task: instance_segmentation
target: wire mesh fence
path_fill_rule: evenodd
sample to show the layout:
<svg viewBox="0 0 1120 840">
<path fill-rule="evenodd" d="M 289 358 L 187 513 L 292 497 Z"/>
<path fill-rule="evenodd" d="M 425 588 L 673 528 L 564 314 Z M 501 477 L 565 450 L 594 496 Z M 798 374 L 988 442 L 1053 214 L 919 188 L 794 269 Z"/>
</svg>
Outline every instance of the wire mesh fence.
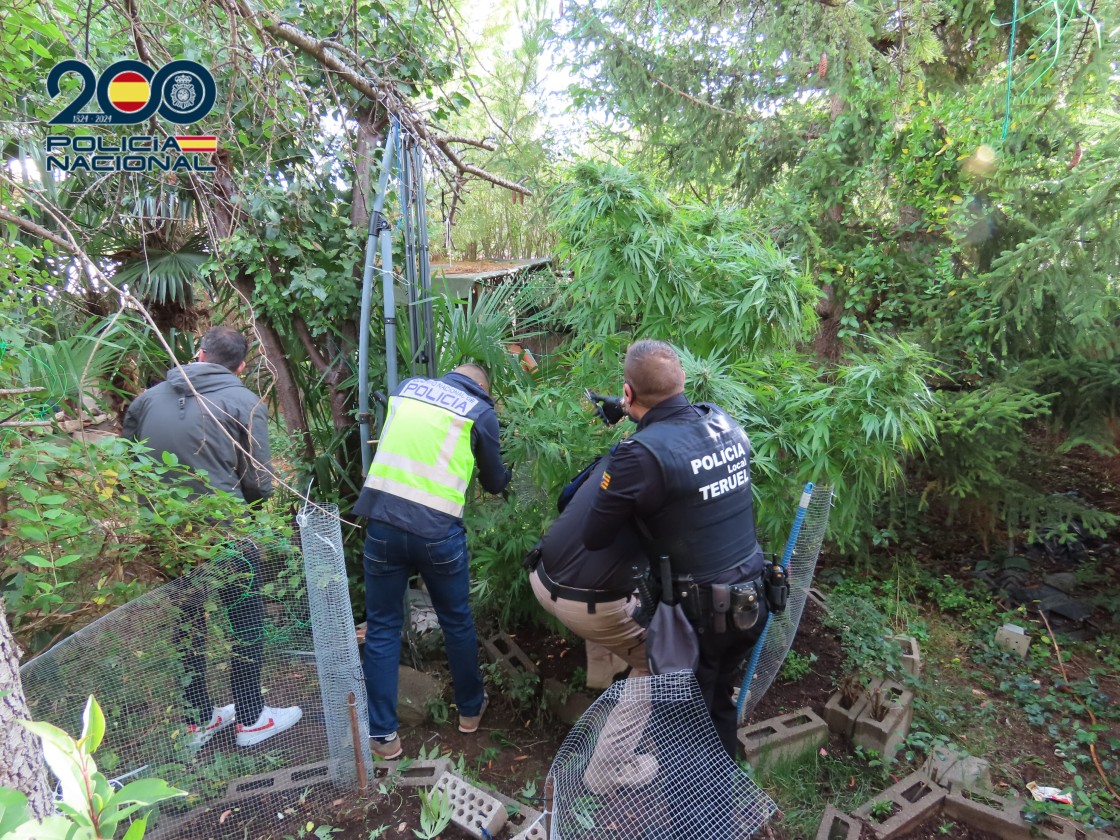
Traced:
<svg viewBox="0 0 1120 840">
<path fill-rule="evenodd" d="M 747 838 L 756 834 L 777 810 L 776 804 L 733 762 L 721 744 L 692 671 L 681 671 L 657 676 L 633 678 L 618 682 L 601 695 L 567 735 L 551 767 L 554 806 L 550 840 L 652 840 L 656 838 Z"/>
<path fill-rule="evenodd" d="M 831 508 L 832 488 L 823 486 L 813 487 L 812 494 L 796 537 L 788 567 L 789 595 L 786 609 L 780 613 L 771 613 L 767 626 L 749 661 L 740 692 L 738 715 L 740 723 L 744 722 L 774 681 L 793 643 L 803 612 L 827 528 Z"/>
<path fill-rule="evenodd" d="M 291 542 L 262 535 L 217 545 L 212 561 L 108 614 L 26 664 L 20 674 L 32 716 L 78 734 L 86 698 L 94 694 L 107 715 L 108 730 L 97 756 L 100 770 L 111 779 L 162 778 L 190 795 L 162 805 L 147 836 L 157 838 L 265 837 L 305 823 L 309 809 L 336 796 L 339 787 L 352 788 L 369 766 L 365 695 L 354 634 L 338 522 L 329 508 L 299 516 L 304 553 Z M 289 807 L 297 790 L 302 811 Z"/>
</svg>

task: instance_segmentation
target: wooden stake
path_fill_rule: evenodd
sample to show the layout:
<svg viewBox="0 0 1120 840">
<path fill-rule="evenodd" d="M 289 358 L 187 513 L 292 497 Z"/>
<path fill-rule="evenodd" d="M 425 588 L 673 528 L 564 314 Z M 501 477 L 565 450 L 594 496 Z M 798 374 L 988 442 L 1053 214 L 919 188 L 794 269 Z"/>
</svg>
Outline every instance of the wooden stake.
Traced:
<svg viewBox="0 0 1120 840">
<path fill-rule="evenodd" d="M 553 811 L 554 793 L 554 779 L 551 774 L 545 778 L 544 799 L 544 825 L 546 836 L 551 836 L 551 824 Z"/>
<path fill-rule="evenodd" d="M 363 796 L 367 793 L 367 779 L 366 768 L 363 754 L 357 715 L 356 700 L 355 692 L 351 691 L 348 696 L 348 704 L 352 734 L 352 739 L 355 757 L 357 780 L 359 794 Z"/>
</svg>

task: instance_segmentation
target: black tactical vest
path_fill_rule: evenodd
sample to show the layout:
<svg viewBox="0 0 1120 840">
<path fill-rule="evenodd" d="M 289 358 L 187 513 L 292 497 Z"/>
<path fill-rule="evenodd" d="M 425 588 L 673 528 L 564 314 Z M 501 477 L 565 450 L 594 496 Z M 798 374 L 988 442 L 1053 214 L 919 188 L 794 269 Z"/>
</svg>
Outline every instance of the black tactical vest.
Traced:
<svg viewBox="0 0 1120 840">
<path fill-rule="evenodd" d="M 666 505 L 656 516 L 644 520 L 654 539 L 656 553 L 669 553 L 675 576 L 694 575 L 699 581 L 761 556 L 755 533 L 752 493 L 749 478 L 749 441 L 743 430 L 722 410 L 710 404 L 698 403 L 699 417 L 653 423 L 634 434 L 632 440 L 644 446 L 659 463 L 666 489 Z"/>
</svg>

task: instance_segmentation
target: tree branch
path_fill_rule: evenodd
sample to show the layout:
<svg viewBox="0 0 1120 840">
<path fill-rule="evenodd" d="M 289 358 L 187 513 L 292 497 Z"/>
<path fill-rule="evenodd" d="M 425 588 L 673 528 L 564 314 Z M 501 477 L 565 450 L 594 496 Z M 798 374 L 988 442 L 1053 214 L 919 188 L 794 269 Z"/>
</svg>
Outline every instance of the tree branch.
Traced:
<svg viewBox="0 0 1120 840">
<path fill-rule="evenodd" d="M 62 248 L 67 252 L 76 256 L 81 256 L 82 250 L 68 240 L 32 221 L 11 213 L 0 206 L 0 220 L 13 223 L 25 231 L 41 239 L 45 239 Z"/>
<path fill-rule="evenodd" d="M 397 92 L 395 86 L 386 81 L 371 79 L 338 56 L 339 46 L 336 42 L 316 39 L 290 23 L 276 19 L 267 12 L 255 13 L 245 0 L 236 0 L 236 9 L 252 26 L 274 38 L 290 44 L 318 61 L 323 68 L 335 74 L 349 86 L 383 107 L 400 121 L 402 126 L 430 148 L 435 147 L 461 173 L 470 174 L 515 192 L 531 195 L 532 191 L 517 183 L 465 162 L 450 147 L 447 139 L 433 135 L 426 122 Z"/>
<path fill-rule="evenodd" d="M 447 143 L 456 143 L 470 145 L 488 151 L 494 151 L 496 147 L 491 142 L 458 136 L 449 136 L 451 135 L 438 138 L 440 140 Z"/>
<path fill-rule="evenodd" d="M 739 115 L 734 112 L 704 101 L 676 88 L 657 78 L 647 71 L 648 78 L 656 85 L 662 87 L 671 92 L 697 105 L 708 108 L 723 114 L 735 117 Z"/>
<path fill-rule="evenodd" d="M 296 332 L 311 361 L 319 372 L 325 374 L 329 372 L 332 367 L 316 345 L 303 318 L 297 314 L 293 319 Z"/>
</svg>

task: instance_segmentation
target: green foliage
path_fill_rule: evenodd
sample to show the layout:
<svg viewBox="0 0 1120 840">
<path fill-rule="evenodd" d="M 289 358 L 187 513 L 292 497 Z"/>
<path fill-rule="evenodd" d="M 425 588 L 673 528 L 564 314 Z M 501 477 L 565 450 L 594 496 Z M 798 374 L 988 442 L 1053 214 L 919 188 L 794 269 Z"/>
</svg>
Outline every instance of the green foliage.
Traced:
<svg viewBox="0 0 1120 840">
<path fill-rule="evenodd" d="M 1089 828 L 1102 829 L 1115 826 L 1120 819 L 1120 810 L 1117 806 L 1115 797 L 1107 792 L 1087 788 L 1084 777 L 1079 774 L 1074 774 L 1072 789 L 1068 791 L 1074 801 L 1069 804 L 1050 801 L 1038 801 L 1031 799 L 1024 804 L 1023 817 L 1029 824 L 1045 828 L 1051 827 L 1056 823 L 1060 824 L 1067 820 Z"/>
<path fill-rule="evenodd" d="M 500 662 L 486 664 L 482 666 L 490 684 L 500 691 L 503 698 L 512 704 L 516 713 L 529 719 L 536 718 L 540 711 L 542 698 L 541 689 L 542 683 L 539 675 L 511 667 Z"/>
<path fill-rule="evenodd" d="M 898 679 L 901 674 L 901 652 L 897 642 L 889 638 L 892 632 L 887 616 L 872 600 L 862 596 L 833 592 L 829 600 L 829 611 L 821 618 L 824 624 L 838 632 L 844 657 L 839 673 L 843 677 L 852 676 L 865 686 L 870 680 L 880 678 Z"/>
<path fill-rule="evenodd" d="M 453 805 L 450 792 L 432 789 L 428 791 L 421 791 L 418 795 L 421 802 L 420 820 L 421 824 L 420 829 L 413 829 L 413 833 L 422 840 L 434 840 L 450 824 L 453 811 Z"/>
<path fill-rule="evenodd" d="M 766 767 L 760 776 L 759 782 L 775 800 L 782 803 L 784 815 L 781 825 L 784 833 L 791 837 L 812 837 L 817 830 L 826 802 L 848 813 L 890 784 L 888 770 L 881 762 L 870 765 L 865 757 L 830 748 L 826 751 L 812 751 L 799 761 L 782 761 Z"/>
<path fill-rule="evenodd" d="M 881 822 L 891 815 L 894 804 L 888 800 L 873 802 L 869 810 L 869 814 L 874 821 Z"/>
<path fill-rule="evenodd" d="M 17 840 L 110 840 L 123 829 L 123 840 L 139 840 L 144 836 L 149 810 L 159 802 L 184 796 L 187 792 L 170 786 L 160 779 L 146 778 L 133 781 L 116 790 L 98 770 L 94 757 L 105 732 L 105 718 L 95 699 L 91 695 L 85 708 L 81 738 L 76 739 L 49 723 L 21 721 L 23 725 L 41 739 L 45 761 L 59 781 L 61 800 L 58 804 L 59 813 L 36 822 L 26 811 L 26 798 L 16 792 L 0 788 L 0 836 Z"/>
<path fill-rule="evenodd" d="M 1021 476 L 998 482 L 999 469 L 1029 447 L 1025 420 L 1055 420 L 1073 433 L 1066 445 L 1089 443 L 1110 452 L 1116 444 L 1106 424 L 1118 405 L 1116 328 L 1120 323 L 1120 291 L 1113 271 L 1120 254 L 1120 193 L 1117 189 L 1120 119 L 1108 89 L 1118 45 L 1077 9 L 1060 16 L 1023 11 L 1015 28 L 995 24 L 990 5 L 954 0 L 933 7 L 911 0 L 889 7 L 827 4 L 757 7 L 747 16 L 728 4 L 671 0 L 647 6 L 614 0 L 577 0 L 566 5 L 556 33 L 570 52 L 577 104 L 585 110 L 589 127 L 619 159 L 715 206 L 737 206 L 766 223 L 768 236 L 825 294 L 816 348 L 837 359 L 864 345 L 864 333 L 902 336 L 926 348 L 957 393 L 944 390 L 938 433 L 945 433 L 948 460 L 927 486 L 925 500 L 989 532 L 1035 526 L 1047 507 Z M 664 223 L 675 211 L 663 203 L 630 201 L 629 215 L 616 214 L 617 253 L 650 258 L 674 251 Z M 592 247 L 574 259 L 597 269 L 609 264 L 596 252 L 603 233 L 586 225 L 577 232 Z M 619 258 L 609 268 L 632 288 L 637 261 Z M 702 307 L 679 318 L 682 328 L 711 314 Z M 670 289 L 694 304 L 686 285 Z M 625 125 L 625 137 L 611 136 L 612 125 Z M 634 185 L 613 179 L 621 196 Z M 712 333 L 719 340 L 734 333 L 722 327 Z M 1074 41 L 1053 36 L 1081 30 Z"/>
<path fill-rule="evenodd" d="M 829 372 L 794 348 L 815 324 L 816 292 L 809 280 L 736 210 L 679 208 L 641 177 L 619 167 L 581 163 L 555 195 L 555 214 L 573 272 L 552 315 L 574 333 L 571 379 L 607 393 L 620 374 L 622 350 L 631 336 L 669 339 L 681 350 L 689 398 L 719 403 L 744 425 L 752 441 L 752 475 L 760 533 L 773 545 L 785 537 L 793 501 L 806 480 L 834 486 L 837 498 L 829 533 L 843 547 L 853 547 L 868 537 L 883 491 L 899 482 L 907 458 L 920 452 L 933 435 L 932 399 L 924 381 L 934 373 L 929 357 L 916 346 L 890 337 L 866 339 L 866 350 L 855 352 Z"/>
<path fill-rule="evenodd" d="M 971 657 L 986 669 L 973 677 L 978 684 L 1003 697 L 1013 709 L 1055 744 L 1055 752 L 1073 783 L 1074 804 L 1040 803 L 1031 806 L 1032 820 L 1041 821 L 1047 813 L 1064 816 L 1093 827 L 1103 827 L 1120 823 L 1120 812 L 1114 799 L 1101 788 L 1098 775 L 1102 770 L 1108 778 L 1114 778 L 1120 765 L 1120 741 L 1110 735 L 1120 717 L 1115 702 L 1106 689 L 1114 673 L 1117 658 L 1111 652 L 1111 638 L 1101 638 L 1092 647 L 1070 642 L 1061 650 L 1063 661 L 1068 662 L 1076 655 L 1087 662 L 1086 654 L 1093 655 L 1094 664 L 1078 671 L 1068 682 L 1054 663 L 1053 640 L 1044 635 L 1032 645 L 1032 655 L 1024 659 L 984 643 L 975 644 Z M 978 638 L 991 638 L 995 628 L 995 623 L 977 634 Z"/>
<path fill-rule="evenodd" d="M 147 587 L 214 556 L 220 540 L 268 532 L 275 524 L 267 512 L 253 513 L 238 497 L 217 493 L 193 499 L 180 477 L 186 474 L 171 455 L 155 461 L 144 446 L 113 437 L 86 444 L 69 437 L 16 438 L 0 461 L 0 497 L 3 501 L 5 533 L 0 542 L 4 555 L 4 582 L 13 629 L 34 650 L 139 594 Z M 229 523 L 221 534 L 214 532 L 214 521 Z"/>
<path fill-rule="evenodd" d="M 548 222 L 548 184 L 552 179 L 552 155 L 557 129 L 544 121 L 546 103 L 539 95 L 539 74 L 542 62 L 541 17 L 546 11 L 542 2 L 507 2 L 487 3 L 486 28 L 473 45 L 476 67 L 486 74 L 486 84 L 475 89 L 479 95 L 446 123 L 447 131 L 456 136 L 492 137 L 496 126 L 501 128 L 502 144 L 493 150 L 472 150 L 472 162 L 533 190 L 533 195 L 525 196 L 480 182 L 460 181 L 454 184 L 450 199 L 444 191 L 440 206 L 444 217 L 429 224 L 432 249 L 449 258 L 495 260 L 545 256 L 551 253 L 556 240 Z"/>
<path fill-rule="evenodd" d="M 968 518 L 989 528 L 997 522 L 1005 522 L 1012 528 L 1020 525 L 1020 515 L 1039 494 L 1014 475 L 1027 449 L 1026 423 L 1048 413 L 1049 397 L 1003 381 L 981 390 L 940 391 L 936 417 L 937 443 L 925 456 L 924 465 L 928 478 L 925 493 L 946 501 L 950 525 L 965 505 Z"/>
<path fill-rule="evenodd" d="M 618 166 L 579 163 L 555 193 L 552 212 L 562 238 L 561 253 L 574 273 L 561 304 L 565 322 L 579 334 L 594 336 L 626 331 L 641 335 L 669 335 L 696 354 L 706 355 L 718 347 L 723 355 L 735 347 L 755 353 L 774 347 L 787 347 L 805 337 L 816 321 L 813 309 L 817 292 L 804 274 L 749 222 L 746 213 L 729 208 L 676 207 L 645 178 Z"/>
<path fill-rule="evenodd" d="M 745 427 L 752 442 L 752 474 L 759 532 L 770 546 L 780 545 L 788 530 L 794 502 L 806 480 L 833 487 L 836 494 L 829 525 L 829 537 L 843 548 L 852 548 L 869 539 L 884 491 L 900 482 L 907 456 L 921 451 L 932 435 L 931 398 L 922 378 L 929 371 L 928 358 L 911 344 L 885 340 L 873 344 L 876 350 L 854 355 L 827 380 L 807 357 L 791 354 L 775 354 L 753 362 L 714 355 L 703 359 L 682 353 L 688 382 L 686 392 L 695 400 L 708 400 L 723 406 Z"/>
<path fill-rule="evenodd" d="M 791 650 L 783 662 L 779 675 L 779 679 L 786 682 L 797 682 L 808 676 L 812 669 L 812 665 L 818 658 L 813 652 L 806 655 Z"/>
</svg>

